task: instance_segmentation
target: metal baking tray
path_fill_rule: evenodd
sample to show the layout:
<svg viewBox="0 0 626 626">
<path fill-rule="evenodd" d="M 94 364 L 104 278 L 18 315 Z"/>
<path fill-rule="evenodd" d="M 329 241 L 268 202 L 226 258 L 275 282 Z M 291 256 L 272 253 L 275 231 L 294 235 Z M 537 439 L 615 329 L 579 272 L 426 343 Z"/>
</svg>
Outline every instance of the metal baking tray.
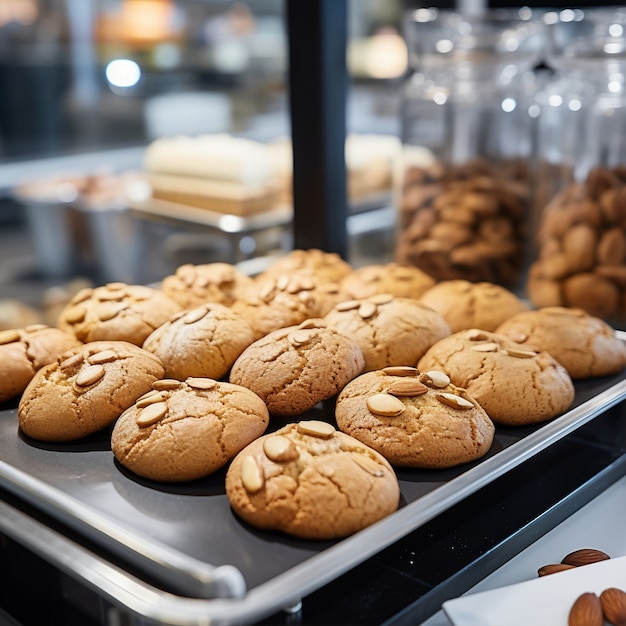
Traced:
<svg viewBox="0 0 626 626">
<path fill-rule="evenodd" d="M 626 371 L 615 376 L 577 381 L 575 400 L 566 414 L 540 425 L 525 427 L 497 427 L 495 440 L 488 454 L 479 461 L 447 470 L 396 469 L 401 489 L 401 506 L 394 514 L 348 538 L 335 541 L 304 541 L 275 532 L 256 530 L 235 517 L 224 492 L 225 468 L 202 480 L 172 485 L 154 482 L 135 477 L 116 463 L 109 445 L 110 429 L 74 443 L 50 444 L 30 440 L 18 431 L 16 406 L 0 409 L 0 486 L 71 530 L 78 542 L 82 539 L 104 550 L 105 558 L 80 549 L 72 568 L 82 571 L 104 594 L 138 613 L 164 624 L 248 624 L 287 607 L 361 563 L 489 483 L 626 399 Z M 60 562 L 67 561 L 67 542 L 50 540 L 42 549 Z M 303 418 L 320 418 L 320 412 L 332 415 L 331 406 L 315 408 Z M 23 524 L 6 511 L 4 524 Z M 626 332 L 618 331 L 618 336 L 626 341 Z"/>
</svg>

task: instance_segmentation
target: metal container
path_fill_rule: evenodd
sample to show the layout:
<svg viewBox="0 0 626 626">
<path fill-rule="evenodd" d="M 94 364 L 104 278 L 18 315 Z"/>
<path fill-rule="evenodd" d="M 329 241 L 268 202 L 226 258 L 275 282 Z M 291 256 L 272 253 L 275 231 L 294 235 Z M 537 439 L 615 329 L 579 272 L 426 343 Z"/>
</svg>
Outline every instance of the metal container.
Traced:
<svg viewBox="0 0 626 626">
<path fill-rule="evenodd" d="M 88 235 L 83 217 L 76 209 L 83 181 L 81 176 L 68 176 L 52 180 L 28 183 L 22 185 L 14 190 L 14 195 L 24 208 L 28 226 L 40 272 L 46 277 L 55 278 L 69 277 L 85 266 L 87 260 L 85 256 L 89 248 Z"/>
<path fill-rule="evenodd" d="M 141 261 L 144 251 L 144 241 L 139 224 L 129 210 L 129 196 L 137 187 L 141 188 L 148 187 L 141 175 L 132 172 L 120 174 L 101 174 L 90 177 L 90 183 L 83 193 L 77 207 L 86 225 L 89 237 L 93 262 L 92 267 L 93 272 L 99 281 L 104 282 L 120 281 L 133 284 L 141 281 Z"/>
</svg>

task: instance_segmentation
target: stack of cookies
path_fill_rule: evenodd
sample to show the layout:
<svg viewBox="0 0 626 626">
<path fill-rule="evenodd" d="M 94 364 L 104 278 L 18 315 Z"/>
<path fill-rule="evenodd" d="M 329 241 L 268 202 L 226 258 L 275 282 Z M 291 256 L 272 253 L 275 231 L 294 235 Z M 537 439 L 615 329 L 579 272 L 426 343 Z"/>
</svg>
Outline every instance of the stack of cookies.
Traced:
<svg viewBox="0 0 626 626">
<path fill-rule="evenodd" d="M 88 437 L 109 437 L 114 461 L 130 475 L 160 482 L 198 481 L 226 467 L 225 491 L 237 515 L 249 524 L 305 538 L 330 539 L 349 535 L 396 511 L 401 495 L 394 467 L 441 469 L 481 460 L 491 450 L 497 427 L 539 424 L 566 412 L 574 399 L 573 379 L 615 374 L 626 367 L 626 346 L 606 323 L 580 310 L 555 307 L 533 310 L 510 291 L 491 283 L 473 283 L 460 279 L 438 282 L 420 270 L 392 263 L 356 269 L 335 254 L 314 250 L 294 250 L 254 279 L 223 263 L 182 266 L 157 287 L 112 283 L 79 291 L 60 313 L 57 329 L 40 325 L 0 331 L 0 403 L 18 399 L 18 424 L 26 440 L 65 442 Z"/>
</svg>

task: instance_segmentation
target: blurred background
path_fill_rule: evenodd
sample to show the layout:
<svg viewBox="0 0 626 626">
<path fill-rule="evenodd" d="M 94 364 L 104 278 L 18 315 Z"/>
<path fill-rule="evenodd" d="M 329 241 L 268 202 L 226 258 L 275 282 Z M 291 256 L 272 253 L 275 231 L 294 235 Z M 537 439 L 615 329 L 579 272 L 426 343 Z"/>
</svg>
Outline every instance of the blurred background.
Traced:
<svg viewBox="0 0 626 626">
<path fill-rule="evenodd" d="M 235 241 L 209 233 L 213 229 L 149 220 L 141 221 L 142 250 L 130 250 L 136 244 L 136 222 L 107 226 L 113 229 L 100 252 L 82 224 L 73 224 L 74 232 L 55 235 L 54 224 L 45 223 L 40 210 L 37 219 L 14 190 L 24 182 L 61 173 L 142 170 L 145 147 L 160 137 L 225 133 L 265 142 L 289 136 L 290 129 L 287 75 L 288 49 L 285 24 L 285 0 L 0 0 L 0 300 L 14 299 L 39 306 L 48 289 L 64 288 L 69 280 L 154 282 L 184 263 L 250 259 L 271 249 L 289 247 L 287 224 L 266 228 L 265 239 L 238 233 Z M 347 133 L 399 137 L 399 91 L 407 72 L 407 50 L 401 26 L 404 13 L 428 5 L 409 0 L 349 0 L 347 60 L 349 83 L 347 98 Z M 355 242 L 351 252 L 357 265 L 387 258 L 392 253 L 379 231 L 392 228 L 389 197 L 379 203 L 379 213 L 354 218 L 349 229 Z M 458 1 L 433 3 L 439 8 L 452 8 L 467 12 L 517 5 L 511 2 Z M 73 255 L 70 268 L 55 269 L 54 249 L 82 248 L 80 260 Z M 108 253 L 126 272 L 85 261 L 85 256 Z M 536 5 L 552 9 L 567 5 L 552 1 Z"/>
</svg>

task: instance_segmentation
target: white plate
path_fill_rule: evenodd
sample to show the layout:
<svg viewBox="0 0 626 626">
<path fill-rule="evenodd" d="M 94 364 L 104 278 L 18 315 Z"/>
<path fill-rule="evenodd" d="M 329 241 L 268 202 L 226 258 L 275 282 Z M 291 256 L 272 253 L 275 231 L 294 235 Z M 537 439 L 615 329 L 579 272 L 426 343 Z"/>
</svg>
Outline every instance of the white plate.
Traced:
<svg viewBox="0 0 626 626">
<path fill-rule="evenodd" d="M 509 586 L 461 597 L 445 602 L 442 607 L 445 614 L 454 626 L 567 626 L 570 608 L 579 595 L 585 592 L 594 592 L 599 595 L 605 588 L 616 587 L 626 590 L 626 557 L 619 557 L 545 576 Z"/>
</svg>

